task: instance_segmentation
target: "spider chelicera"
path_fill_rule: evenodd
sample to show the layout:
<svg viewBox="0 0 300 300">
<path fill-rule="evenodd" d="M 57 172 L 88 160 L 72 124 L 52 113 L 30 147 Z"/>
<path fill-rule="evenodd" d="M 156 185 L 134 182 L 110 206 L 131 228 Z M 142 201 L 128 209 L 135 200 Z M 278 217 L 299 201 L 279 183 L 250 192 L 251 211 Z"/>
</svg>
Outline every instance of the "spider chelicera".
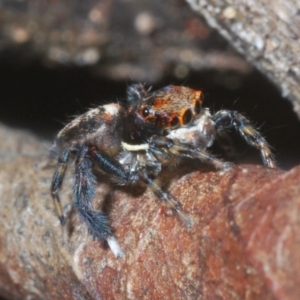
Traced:
<svg viewBox="0 0 300 300">
<path fill-rule="evenodd" d="M 58 163 L 52 180 L 51 193 L 61 225 L 66 223 L 60 200 L 59 193 L 70 157 L 75 160 L 73 201 L 75 209 L 88 228 L 94 239 L 106 240 L 114 254 L 118 257 L 124 255 L 113 233 L 106 216 L 101 210 L 94 210 L 92 204 L 95 193 L 97 182 L 93 169 L 97 167 L 113 178 L 119 184 L 127 185 L 140 181 L 147 185 L 159 199 L 172 210 L 176 212 L 187 226 L 191 226 L 193 222 L 182 210 L 179 202 L 166 190 L 160 186 L 158 176 L 163 167 L 172 165 L 181 157 L 187 157 L 208 163 L 218 170 L 228 169 L 230 164 L 214 157 L 207 150 L 224 130 L 230 127 L 235 128 L 246 142 L 260 151 L 262 159 L 265 165 L 274 168 L 275 162 L 267 142 L 252 125 L 250 121 L 238 112 L 229 110 L 221 110 L 212 115 L 207 108 L 202 108 L 203 92 L 182 86 L 167 86 L 156 91 L 149 91 L 141 84 L 129 85 L 127 92 L 127 108 L 115 103 L 104 105 L 90 110 L 75 119 L 65 126 L 58 134 L 54 144 L 54 148 L 58 155 Z"/>
</svg>

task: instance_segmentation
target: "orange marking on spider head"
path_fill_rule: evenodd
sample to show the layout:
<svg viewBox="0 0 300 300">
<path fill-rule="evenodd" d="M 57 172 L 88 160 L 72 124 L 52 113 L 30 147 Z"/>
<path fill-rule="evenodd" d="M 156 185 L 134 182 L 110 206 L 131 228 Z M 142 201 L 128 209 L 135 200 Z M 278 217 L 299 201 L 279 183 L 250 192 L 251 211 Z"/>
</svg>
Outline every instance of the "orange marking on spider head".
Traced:
<svg viewBox="0 0 300 300">
<path fill-rule="evenodd" d="M 170 102 L 170 99 L 166 97 L 167 98 L 155 98 L 153 102 L 153 105 L 154 109 L 159 109 L 169 104 L 167 103 Z"/>
<path fill-rule="evenodd" d="M 193 104 L 194 102 L 195 104 L 198 100 L 199 101 L 201 105 L 203 102 L 203 95 L 202 91 L 198 90 L 194 90 Z"/>
</svg>

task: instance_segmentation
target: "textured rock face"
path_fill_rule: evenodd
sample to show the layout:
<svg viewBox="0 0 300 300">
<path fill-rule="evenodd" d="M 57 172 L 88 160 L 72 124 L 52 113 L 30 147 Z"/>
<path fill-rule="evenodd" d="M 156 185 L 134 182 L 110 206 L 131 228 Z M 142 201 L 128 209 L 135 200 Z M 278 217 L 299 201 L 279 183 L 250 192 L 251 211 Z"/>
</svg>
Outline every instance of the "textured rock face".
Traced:
<svg viewBox="0 0 300 300">
<path fill-rule="evenodd" d="M 150 191 L 145 189 L 112 187 L 106 182 L 100 184 L 94 203 L 95 207 L 100 207 L 101 199 L 105 199 L 107 211 L 119 242 L 125 253 L 124 258 L 116 259 L 107 247 L 93 240 L 71 207 L 72 175 L 67 176 L 61 196 L 68 219 L 68 225 L 62 229 L 55 215 L 49 192 L 49 187 L 54 167 L 50 164 L 46 164 L 48 143 L 42 144 L 28 133 L 1 129 L 1 140 L 8 140 L 1 150 L 1 163 L 0 180 L 1 184 L 0 261 L 1 295 L 8 298 L 25 299 L 145 299 L 213 299 L 217 297 L 224 299 L 296 299 L 300 292 L 298 272 L 300 261 L 298 232 L 300 228 L 298 217 L 300 208 L 299 185 L 300 168 L 296 168 L 287 173 L 258 166 L 238 166 L 227 172 L 178 170 L 164 175 L 170 186 L 171 193 L 179 199 L 184 209 L 194 220 L 194 226 L 188 229 L 182 225 L 178 218 L 170 213 L 155 199 Z"/>
<path fill-rule="evenodd" d="M 299 36 L 300 26 L 300 18 L 299 14 L 300 4 L 298 0 L 278 0 L 274 1 L 264 0 L 257 2 L 250 0 L 236 0 L 230 1 L 216 0 L 187 0 L 193 9 L 203 15 L 211 26 L 215 28 L 251 62 L 257 68 L 270 78 L 281 90 L 283 96 L 291 99 L 296 113 L 300 116 L 300 62 L 298 54 L 300 50 Z"/>
</svg>

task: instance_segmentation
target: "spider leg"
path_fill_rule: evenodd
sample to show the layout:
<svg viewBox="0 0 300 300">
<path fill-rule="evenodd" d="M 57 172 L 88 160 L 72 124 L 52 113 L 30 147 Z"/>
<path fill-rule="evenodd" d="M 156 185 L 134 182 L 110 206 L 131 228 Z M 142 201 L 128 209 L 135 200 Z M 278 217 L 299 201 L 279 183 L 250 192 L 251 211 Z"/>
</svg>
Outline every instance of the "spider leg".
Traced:
<svg viewBox="0 0 300 300">
<path fill-rule="evenodd" d="M 59 156 L 57 166 L 54 174 L 53 177 L 50 190 L 51 192 L 52 199 L 53 199 L 56 211 L 57 214 L 61 224 L 64 225 L 66 224 L 65 215 L 64 217 L 61 203 L 59 196 L 59 191 L 62 185 L 65 174 L 67 168 L 67 164 L 69 157 L 70 151 L 71 150 L 67 149 Z"/>
<path fill-rule="evenodd" d="M 191 158 L 195 158 L 208 163 L 212 164 L 216 169 L 221 170 L 227 170 L 231 167 L 231 163 L 222 161 L 223 160 L 218 159 L 210 154 L 206 151 L 204 149 L 200 150 L 189 144 L 182 143 L 178 140 L 173 140 L 165 137 L 159 136 L 155 136 L 157 137 L 152 138 L 150 142 L 150 147 L 154 154 L 159 149 L 164 149 L 170 152 L 175 155 L 188 157 Z"/>
<path fill-rule="evenodd" d="M 239 132 L 242 137 L 249 145 L 254 147 L 260 151 L 262 159 L 264 164 L 272 168 L 276 168 L 276 164 L 273 156 L 270 149 L 269 145 L 259 132 L 252 126 L 250 121 L 242 115 L 235 111 L 225 110 L 221 110 L 216 113 L 212 118 L 216 125 L 216 130 L 220 130 L 224 128 L 229 126 L 235 128 Z"/>
<path fill-rule="evenodd" d="M 93 160 L 88 151 L 89 151 L 88 147 L 84 146 L 78 151 L 78 155 L 75 162 L 74 187 L 74 205 L 78 213 L 87 226 L 90 233 L 94 239 L 102 240 L 106 240 L 109 246 L 116 257 L 121 257 L 123 253 L 114 236 L 107 217 L 102 210 L 95 211 L 92 206 L 92 201 L 95 195 L 95 191 L 97 182 L 95 176 L 92 171 Z"/>
<path fill-rule="evenodd" d="M 126 172 L 123 168 L 121 164 L 119 162 L 108 155 L 107 154 L 98 152 L 96 149 L 93 148 L 89 150 L 93 159 L 93 160 L 100 169 L 111 175 L 117 180 L 118 184 L 127 184 L 132 183 L 138 179 L 138 177 L 137 173 L 133 172 Z"/>
<path fill-rule="evenodd" d="M 151 179 L 147 174 L 145 170 L 141 169 L 139 172 L 139 177 L 152 191 L 158 198 L 160 200 L 166 204 L 170 209 L 177 213 L 179 217 L 186 226 L 189 227 L 193 226 L 193 220 L 186 214 L 182 211 L 182 209 L 181 204 L 164 189 L 163 189 L 155 179 Z"/>
</svg>

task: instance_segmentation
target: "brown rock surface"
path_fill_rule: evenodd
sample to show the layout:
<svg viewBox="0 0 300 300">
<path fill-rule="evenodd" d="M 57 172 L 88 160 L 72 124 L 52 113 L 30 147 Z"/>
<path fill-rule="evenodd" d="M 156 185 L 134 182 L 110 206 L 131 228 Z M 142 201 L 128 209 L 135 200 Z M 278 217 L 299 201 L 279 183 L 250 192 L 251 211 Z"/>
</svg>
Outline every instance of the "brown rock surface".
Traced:
<svg viewBox="0 0 300 300">
<path fill-rule="evenodd" d="M 198 171 L 181 171 L 174 175 L 170 187 L 170 192 L 178 198 L 195 223 L 191 229 L 185 228 L 175 216 L 171 215 L 155 199 L 150 191 L 111 187 L 106 183 L 100 184 L 94 207 L 100 207 L 100 199 L 106 200 L 111 222 L 119 242 L 125 253 L 124 258 L 116 259 L 108 248 L 90 238 L 86 229 L 71 208 L 71 175 L 68 175 L 61 195 L 65 211 L 69 214 L 67 227 L 62 228 L 55 215 L 49 190 L 53 167 L 46 164 L 49 144 L 43 143 L 28 133 L 0 128 L 1 141 L 8 141 L 1 148 L 0 192 L 1 201 L 0 244 L 0 292 L 3 297 L 18 299 L 108 299 L 295 299 L 300 293 L 299 271 L 300 263 L 299 213 L 300 208 L 299 167 L 287 172 L 249 165 L 237 166 L 228 172 Z"/>
</svg>

